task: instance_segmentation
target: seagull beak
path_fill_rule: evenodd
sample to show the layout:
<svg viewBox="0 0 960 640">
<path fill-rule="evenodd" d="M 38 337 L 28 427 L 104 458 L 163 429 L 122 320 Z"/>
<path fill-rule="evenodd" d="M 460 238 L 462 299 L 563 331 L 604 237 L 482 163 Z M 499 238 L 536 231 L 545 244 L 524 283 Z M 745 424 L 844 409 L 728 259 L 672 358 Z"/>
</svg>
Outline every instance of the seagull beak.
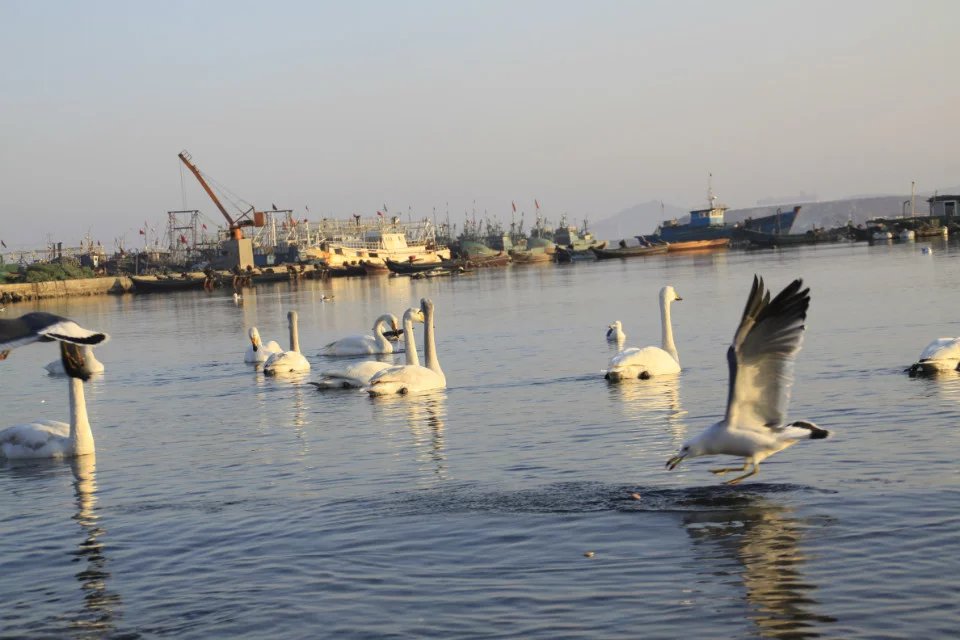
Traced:
<svg viewBox="0 0 960 640">
<path fill-rule="evenodd" d="M 686 456 L 682 455 L 677 455 L 672 457 L 667 461 L 666 466 L 670 470 L 674 470 Z"/>
</svg>

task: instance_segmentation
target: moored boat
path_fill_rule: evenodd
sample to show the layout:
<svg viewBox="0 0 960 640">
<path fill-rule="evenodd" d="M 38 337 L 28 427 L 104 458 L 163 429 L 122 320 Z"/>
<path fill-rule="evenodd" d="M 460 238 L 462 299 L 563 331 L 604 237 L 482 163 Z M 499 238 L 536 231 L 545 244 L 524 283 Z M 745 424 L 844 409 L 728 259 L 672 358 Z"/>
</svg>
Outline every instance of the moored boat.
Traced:
<svg viewBox="0 0 960 640">
<path fill-rule="evenodd" d="M 668 243 L 668 252 L 675 252 L 720 249 L 729 247 L 730 242 L 730 238 L 722 237 L 724 238 L 718 238 L 702 240 L 694 240 Z"/>
<path fill-rule="evenodd" d="M 662 254 L 666 254 L 668 250 L 668 243 L 643 245 L 637 246 L 627 246 L 621 240 L 621 246 L 613 249 L 600 249 L 592 246 L 591 250 L 598 260 L 620 258 L 638 257 Z"/>
</svg>

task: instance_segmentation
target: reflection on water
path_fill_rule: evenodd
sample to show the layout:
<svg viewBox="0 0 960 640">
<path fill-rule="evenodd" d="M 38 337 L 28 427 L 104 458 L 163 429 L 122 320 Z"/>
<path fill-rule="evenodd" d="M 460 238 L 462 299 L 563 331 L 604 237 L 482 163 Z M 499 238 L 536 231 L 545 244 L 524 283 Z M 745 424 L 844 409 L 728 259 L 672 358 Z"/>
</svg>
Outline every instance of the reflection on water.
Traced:
<svg viewBox="0 0 960 640">
<path fill-rule="evenodd" d="M 624 418 L 644 424 L 666 424 L 671 434 L 673 445 L 680 445 L 686 438 L 686 425 L 683 419 L 687 412 L 681 408 L 679 389 L 679 375 L 657 376 L 648 380 L 630 380 L 617 383 L 608 383 L 608 388 L 611 399 L 620 409 Z"/>
<path fill-rule="evenodd" d="M 374 414 L 378 421 L 391 426 L 404 425 L 413 439 L 409 442 L 403 442 L 399 446 L 406 448 L 412 444 L 416 462 L 421 475 L 432 482 L 447 479 L 446 455 L 444 451 L 444 431 L 447 412 L 445 391 L 439 390 L 431 393 L 412 396 L 383 396 L 371 399 L 374 409 Z"/>
<path fill-rule="evenodd" d="M 110 573 L 106 570 L 107 560 L 104 554 L 104 545 L 102 540 L 105 530 L 100 526 L 96 506 L 97 499 L 96 494 L 97 488 L 95 472 L 96 462 L 95 453 L 71 459 L 71 467 L 73 472 L 77 511 L 73 518 L 83 530 L 83 540 L 73 553 L 73 562 L 86 562 L 75 575 L 84 594 L 84 604 L 70 624 L 79 637 L 101 637 L 115 628 L 116 612 L 120 604 L 120 596 L 108 591 L 107 584 Z"/>
<path fill-rule="evenodd" d="M 698 511 L 685 514 L 683 524 L 694 543 L 694 552 L 701 567 L 700 576 L 714 582 L 718 576 L 735 575 L 742 581 L 751 619 L 757 627 L 757 633 L 763 638 L 799 638 L 818 637 L 817 624 L 836 620 L 811 611 L 817 604 L 812 595 L 818 587 L 803 579 L 802 568 L 807 559 L 800 550 L 803 534 L 803 524 L 792 514 L 792 510 L 766 497 L 731 493 L 729 505 L 722 505 L 719 510 Z M 708 505 L 717 506 L 717 498 L 711 498 Z M 726 562 L 730 560 L 737 564 L 733 569 Z"/>
</svg>

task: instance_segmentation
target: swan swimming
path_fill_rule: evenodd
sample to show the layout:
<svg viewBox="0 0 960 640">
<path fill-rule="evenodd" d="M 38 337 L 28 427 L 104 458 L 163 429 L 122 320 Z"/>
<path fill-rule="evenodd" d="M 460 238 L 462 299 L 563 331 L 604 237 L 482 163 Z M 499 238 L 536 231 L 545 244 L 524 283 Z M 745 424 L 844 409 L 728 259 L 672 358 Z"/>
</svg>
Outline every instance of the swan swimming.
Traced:
<svg viewBox="0 0 960 640">
<path fill-rule="evenodd" d="M 392 367 L 379 372 L 372 377 L 367 391 L 371 396 L 414 393 L 446 388 L 446 379 L 438 361 L 435 342 L 434 319 L 434 305 L 430 299 L 422 298 L 421 307 L 424 317 L 424 354 L 425 366 L 417 365 L 407 365 Z M 415 347 L 412 336 L 410 342 Z"/>
<path fill-rule="evenodd" d="M 12 426 L 0 432 L 0 455 L 9 459 L 32 458 L 57 458 L 78 456 L 94 453 L 95 449 L 93 437 L 87 414 L 82 383 L 91 376 L 84 363 L 84 351 L 79 345 L 60 341 L 60 346 L 62 365 L 69 378 L 70 424 L 46 419 Z"/>
<path fill-rule="evenodd" d="M 684 459 L 706 455 L 731 455 L 745 458 L 742 468 L 709 469 L 716 474 L 746 470 L 752 466 L 751 471 L 730 480 L 725 484 L 735 484 L 758 473 L 760 463 L 768 457 L 804 439 L 825 439 L 829 432 L 806 420 L 784 423 L 793 377 L 793 362 L 801 346 L 810 299 L 809 289 L 801 289 L 803 281 L 797 278 L 771 301 L 769 291 L 765 292 L 763 280 L 755 276 L 752 289 L 732 343 L 727 352 L 729 375 L 728 401 L 725 417 L 685 443 L 678 454 L 668 460 L 667 467 L 672 470 Z"/>
<path fill-rule="evenodd" d="M 0 360 L 6 359 L 12 349 L 38 341 L 47 341 L 56 340 L 81 345 L 95 345 L 108 340 L 107 334 L 86 329 L 67 318 L 44 312 L 32 312 L 13 319 L 0 319 Z"/>
<path fill-rule="evenodd" d="M 302 373 L 310 371 L 310 364 L 300 351 L 298 333 L 298 315 L 296 311 L 288 311 L 290 350 L 272 354 L 264 363 L 263 370 L 266 375 L 280 375 L 290 373 Z"/>
<path fill-rule="evenodd" d="M 609 342 L 621 343 L 626 339 L 626 335 L 622 330 L 622 326 L 621 321 L 617 320 L 608 326 L 608 329 L 606 333 L 606 340 Z"/>
<path fill-rule="evenodd" d="M 245 352 L 244 359 L 244 363 L 264 363 L 272 354 L 284 352 L 277 342 L 272 340 L 263 345 L 258 329 L 252 326 L 248 331 L 248 335 L 250 343 Z"/>
<path fill-rule="evenodd" d="M 627 379 L 648 379 L 653 376 L 679 373 L 681 369 L 672 331 L 670 310 L 673 302 L 682 300 L 672 286 L 668 285 L 661 289 L 659 295 L 662 331 L 662 347 L 649 346 L 641 348 L 627 348 L 611 358 L 605 378 L 611 381 L 619 381 Z"/>
<path fill-rule="evenodd" d="M 957 370 L 960 365 L 960 338 L 952 338 L 947 337 L 934 340 L 922 352 L 918 361 L 906 370 L 911 376 L 924 375 L 934 375 L 940 373 Z"/>
<path fill-rule="evenodd" d="M 367 386 L 374 375 L 383 370 L 396 366 L 392 363 L 372 360 L 368 360 L 338 369 L 323 371 L 323 378 L 318 382 L 309 382 L 319 389 L 338 389 L 361 388 Z M 424 323 L 425 319 L 422 310 L 418 308 L 410 308 L 403 314 L 403 327 L 405 343 L 405 365 L 419 365 L 419 358 L 417 353 L 413 330 L 413 322 Z"/>
<path fill-rule="evenodd" d="M 85 369 L 91 374 L 100 374 L 104 372 L 105 368 L 104 364 L 95 357 L 92 347 L 85 345 L 81 347 L 85 364 Z M 44 368 L 50 376 L 63 376 L 68 375 L 65 369 L 61 358 L 48 363 Z"/>
<path fill-rule="evenodd" d="M 384 329 L 387 325 L 394 332 L 399 330 L 397 318 L 392 314 L 387 313 L 378 317 L 373 326 L 373 336 L 365 335 L 354 335 L 345 337 L 326 345 L 321 351 L 321 355 L 334 356 L 350 356 L 380 354 L 389 354 L 394 352 L 394 346 L 384 334 Z"/>
</svg>

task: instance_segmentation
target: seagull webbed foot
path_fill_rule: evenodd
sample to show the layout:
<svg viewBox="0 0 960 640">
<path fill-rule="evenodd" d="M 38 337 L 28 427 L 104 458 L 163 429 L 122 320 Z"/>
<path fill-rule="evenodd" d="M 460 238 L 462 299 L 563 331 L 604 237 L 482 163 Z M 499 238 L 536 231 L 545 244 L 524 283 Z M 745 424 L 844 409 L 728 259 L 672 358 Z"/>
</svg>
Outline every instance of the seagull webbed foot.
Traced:
<svg viewBox="0 0 960 640">
<path fill-rule="evenodd" d="M 734 485 L 751 476 L 756 475 L 759 471 L 759 465 L 755 464 L 750 472 L 738 477 L 732 479 L 725 482 L 724 484 L 730 485 Z M 745 468 L 749 465 L 745 465 L 744 468 Z"/>
</svg>

